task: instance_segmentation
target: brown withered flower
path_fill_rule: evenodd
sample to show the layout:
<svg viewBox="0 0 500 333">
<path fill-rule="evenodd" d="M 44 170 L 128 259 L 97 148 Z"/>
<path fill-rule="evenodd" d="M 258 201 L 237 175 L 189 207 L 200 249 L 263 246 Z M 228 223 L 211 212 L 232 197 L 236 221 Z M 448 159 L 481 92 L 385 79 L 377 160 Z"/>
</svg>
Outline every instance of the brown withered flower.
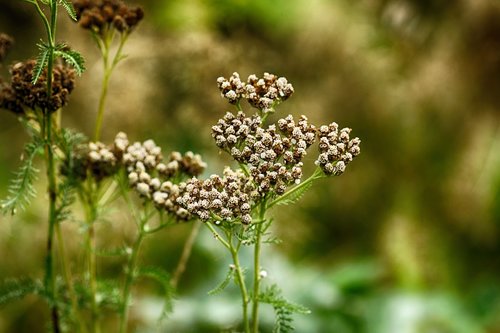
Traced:
<svg viewBox="0 0 500 333">
<path fill-rule="evenodd" d="M 44 70 L 35 84 L 32 83 L 33 78 L 33 74 L 36 64 L 36 60 L 29 60 L 25 62 L 20 62 L 13 65 L 10 71 L 11 75 L 11 82 L 10 87 L 18 103 L 31 109 L 39 108 L 45 112 L 53 112 L 63 107 L 67 104 L 70 93 L 74 90 L 75 75 L 75 71 L 64 64 L 60 63 L 56 64 L 53 69 L 52 94 L 49 98 L 47 91 L 47 69 Z"/>
<path fill-rule="evenodd" d="M 130 7 L 120 0 L 74 0 L 73 3 L 76 13 L 77 20 L 82 28 L 94 31 L 103 36 L 109 29 L 115 29 L 120 32 L 127 33 L 133 30 L 144 17 L 144 10 L 140 7 Z"/>
</svg>

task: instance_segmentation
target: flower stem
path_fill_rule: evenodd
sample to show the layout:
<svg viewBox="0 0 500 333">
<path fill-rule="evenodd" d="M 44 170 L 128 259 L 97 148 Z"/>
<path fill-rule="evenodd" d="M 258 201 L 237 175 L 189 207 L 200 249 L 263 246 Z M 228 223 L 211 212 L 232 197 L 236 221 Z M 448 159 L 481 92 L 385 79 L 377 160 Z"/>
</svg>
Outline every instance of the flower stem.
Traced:
<svg viewBox="0 0 500 333">
<path fill-rule="evenodd" d="M 266 210 L 266 200 L 263 200 L 260 205 L 259 212 L 259 223 L 256 223 L 255 227 L 256 229 L 256 238 L 254 246 L 254 265 L 253 288 L 252 318 L 252 333 L 258 333 L 259 313 L 258 311 L 259 307 L 260 281 L 260 260 L 261 246 L 262 226 L 264 222 Z"/>
<path fill-rule="evenodd" d="M 113 32 L 108 30 L 108 31 L 101 44 L 98 39 L 97 42 L 102 56 L 104 69 L 104 73 L 100 97 L 98 106 L 98 110 L 95 129 L 94 138 L 95 142 L 99 140 L 101 135 L 105 106 L 108 90 L 110 77 L 114 69 L 121 59 L 123 59 L 122 54 L 123 47 L 128 37 L 128 34 L 122 34 L 120 39 L 120 43 L 111 63 L 109 63 L 109 57 L 110 45 L 113 38 L 112 37 Z"/>
<path fill-rule="evenodd" d="M 87 331 L 84 324 L 84 321 L 80 315 L 78 309 L 78 304 L 74 288 L 72 282 L 72 275 L 69 267 L 64 245 L 60 224 L 56 222 L 55 228 L 56 236 L 57 234 L 58 249 L 61 259 L 61 268 L 63 272 L 63 276 L 68 289 L 68 293 L 70 298 L 72 315 L 78 326 L 80 332 L 82 333 Z"/>
<path fill-rule="evenodd" d="M 181 257 L 175 270 L 170 282 L 172 287 L 176 289 L 179 281 L 186 268 L 187 263 L 191 254 L 192 249 L 195 241 L 200 229 L 202 222 L 200 221 L 196 221 L 193 226 L 189 236 L 184 245 Z"/>
<path fill-rule="evenodd" d="M 120 323 L 120 333 L 126 333 L 128 320 L 129 308 L 130 296 L 131 292 L 131 288 L 134 278 L 135 270 L 137 262 L 139 250 L 142 242 L 146 234 L 144 228 L 149 218 L 148 214 L 144 214 L 141 218 L 139 230 L 139 233 L 133 245 L 132 249 L 127 266 L 126 274 L 126 278 L 124 286 L 123 293 L 122 315 Z"/>
<path fill-rule="evenodd" d="M 245 282 L 243 271 L 239 259 L 237 248 L 234 247 L 232 240 L 232 233 L 230 230 L 228 233 L 228 237 L 230 248 L 231 256 L 232 254 L 233 263 L 235 267 L 238 284 L 240 288 L 240 292 L 242 297 L 242 305 L 243 325 L 245 333 L 250 333 L 250 325 L 248 315 L 248 308 L 249 298 L 248 293 Z"/>
</svg>

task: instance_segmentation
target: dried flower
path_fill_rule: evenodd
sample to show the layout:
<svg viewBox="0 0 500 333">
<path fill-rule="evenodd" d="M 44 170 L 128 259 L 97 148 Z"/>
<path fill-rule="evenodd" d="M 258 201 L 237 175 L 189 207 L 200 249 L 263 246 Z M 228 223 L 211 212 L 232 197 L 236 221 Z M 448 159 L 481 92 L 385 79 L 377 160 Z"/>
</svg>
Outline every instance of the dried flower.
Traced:
<svg viewBox="0 0 500 333">
<path fill-rule="evenodd" d="M 130 7 L 120 0 L 74 0 L 73 3 L 76 13 L 77 20 L 82 28 L 94 31 L 101 35 L 110 29 L 113 28 L 122 33 L 128 33 L 132 31 L 144 17 L 144 12 L 141 7 Z"/>
<path fill-rule="evenodd" d="M 283 77 L 279 77 L 273 74 L 268 73 L 264 73 L 263 78 L 259 78 L 254 74 L 249 76 L 246 83 L 242 82 L 239 75 L 236 71 L 229 79 L 222 77 L 217 78 L 217 83 L 222 96 L 228 100 L 231 104 L 237 104 L 242 99 L 246 99 L 254 107 L 265 113 L 269 112 L 273 112 L 276 105 L 289 98 L 294 92 L 293 86 Z"/>
<path fill-rule="evenodd" d="M 337 124 L 334 122 L 327 126 L 325 125 L 320 127 L 318 132 L 319 140 L 319 151 L 320 153 L 315 163 L 328 175 L 339 175 L 343 173 L 347 165 L 352 161 L 354 157 L 358 156 L 360 152 L 360 146 L 361 140 L 357 137 L 350 139 L 351 128 L 344 128 L 339 131 Z"/>
<path fill-rule="evenodd" d="M 12 66 L 10 71 L 11 75 L 11 81 L 10 86 L 4 86 L 1 91 L 0 102 L 1 107 L 12 111 L 16 113 L 22 113 L 24 106 L 34 110 L 38 108 L 44 111 L 53 112 L 63 107 L 67 104 L 70 93 L 74 90 L 75 75 L 75 71 L 66 65 L 58 63 L 53 67 L 52 95 L 48 98 L 46 81 L 47 75 L 47 68 L 41 74 L 36 84 L 32 84 L 32 75 L 37 61 L 31 60 L 24 62 L 20 62 Z"/>
</svg>

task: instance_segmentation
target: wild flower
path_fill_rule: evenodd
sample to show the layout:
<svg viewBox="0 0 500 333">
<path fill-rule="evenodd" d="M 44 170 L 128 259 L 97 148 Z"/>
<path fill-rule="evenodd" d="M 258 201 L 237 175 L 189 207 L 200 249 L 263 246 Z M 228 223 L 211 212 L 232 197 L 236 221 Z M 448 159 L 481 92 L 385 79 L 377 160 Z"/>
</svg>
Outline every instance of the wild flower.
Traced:
<svg viewBox="0 0 500 333">
<path fill-rule="evenodd" d="M 9 50 L 14 42 L 14 39 L 10 36 L 6 34 L 2 33 L 0 33 L 0 62 L 2 62 L 5 58 Z"/>
<path fill-rule="evenodd" d="M 100 35 L 104 35 L 109 29 L 115 29 L 120 32 L 129 32 L 134 29 L 137 25 L 144 17 L 144 13 L 141 7 L 129 7 L 123 2 L 119 0 L 74 0 L 73 3 L 76 13 L 76 17 L 78 22 L 81 27 L 95 32 Z"/>
<path fill-rule="evenodd" d="M 214 174 L 205 180 L 193 179 L 188 181 L 183 194 L 176 200 L 192 214 L 198 216 L 213 233 L 215 237 L 229 252 L 233 260 L 232 268 L 229 274 L 234 275 L 241 292 L 244 332 L 259 332 L 259 302 L 271 303 L 277 311 L 277 326 L 291 330 L 291 313 L 304 312 L 304 308 L 288 303 L 282 296 L 275 285 L 261 292 L 261 280 L 268 274 L 260 266 L 261 246 L 268 236 L 268 230 L 272 222 L 267 213 L 274 205 L 296 203 L 315 180 L 328 176 L 342 174 L 347 166 L 360 152 L 360 138 L 350 139 L 350 128 L 344 128 L 339 131 L 336 122 L 318 128 L 310 123 L 304 114 L 296 121 L 291 114 L 273 124 L 265 125 L 269 113 L 275 111 L 275 106 L 289 98 L 295 90 L 286 78 L 267 73 L 261 78 L 251 74 L 245 83 L 241 81 L 239 73 L 235 72 L 228 78 L 218 77 L 217 84 L 222 96 L 237 108 L 237 114 L 228 112 L 212 128 L 212 136 L 217 147 L 231 155 L 240 167 L 236 171 L 226 167 L 222 177 Z M 245 283 L 245 271 L 240 262 L 238 255 L 241 245 L 250 245 L 254 249 L 252 294 Z M 315 172 L 303 182 L 303 161 L 309 148 L 319 140 L 319 155 L 316 161 L 317 167 Z M 257 109 L 257 113 L 249 116 L 243 112 L 240 102 L 244 98 L 251 106 Z M 251 316 L 248 315 L 248 305 L 252 303 Z M 221 234 L 212 224 L 219 227 Z"/>
</svg>

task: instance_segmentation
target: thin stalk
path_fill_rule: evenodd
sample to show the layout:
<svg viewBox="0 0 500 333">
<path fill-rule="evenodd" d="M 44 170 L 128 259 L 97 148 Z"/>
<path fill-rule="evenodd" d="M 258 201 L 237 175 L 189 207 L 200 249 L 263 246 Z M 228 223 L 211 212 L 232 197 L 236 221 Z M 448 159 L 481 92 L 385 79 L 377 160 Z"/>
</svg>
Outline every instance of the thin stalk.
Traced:
<svg viewBox="0 0 500 333">
<path fill-rule="evenodd" d="M 51 113 L 47 112 L 44 117 L 44 126 L 45 130 L 44 136 L 46 139 L 46 147 L 45 151 L 47 168 L 48 187 L 49 199 L 49 210 L 47 243 L 44 285 L 51 298 L 51 317 L 54 333 L 59 333 L 60 331 L 59 315 L 57 305 L 56 280 L 54 274 L 55 267 L 53 258 L 54 254 L 54 249 L 53 245 L 54 239 L 54 232 L 56 221 L 56 204 L 57 194 L 56 179 L 54 163 L 54 156 L 52 148 L 52 144 L 53 140 L 52 135 L 52 122 Z"/>
<path fill-rule="evenodd" d="M 172 287 L 175 289 L 177 286 L 180 279 L 186 268 L 187 263 L 190 257 L 193 246 L 200 229 L 202 222 L 197 220 L 194 224 L 189 236 L 184 245 L 180 260 L 179 261 L 170 282 Z"/>
<path fill-rule="evenodd" d="M 71 310 L 73 313 L 74 320 L 76 321 L 80 332 L 87 332 L 83 319 L 80 315 L 78 309 L 78 304 L 75 291 L 72 282 L 73 278 L 70 270 L 66 254 L 60 224 L 56 222 L 55 229 L 58 245 L 58 251 L 60 255 L 61 265 L 62 270 L 64 279 L 67 286 L 71 304 Z"/>
<path fill-rule="evenodd" d="M 232 231 L 225 231 L 227 239 L 227 241 L 216 231 L 214 226 L 209 222 L 204 223 L 210 230 L 213 234 L 216 239 L 220 241 L 223 246 L 228 249 L 231 254 L 234 266 L 236 273 L 237 283 L 240 290 L 242 301 L 243 326 L 245 333 L 250 333 L 250 325 L 248 315 L 248 308 L 249 298 L 248 293 L 244 279 L 243 271 L 241 265 L 239 261 L 238 252 L 241 242 L 238 243 L 236 247 L 233 245 L 232 238 Z"/>
<path fill-rule="evenodd" d="M 228 231 L 228 238 L 229 242 L 231 255 L 233 260 L 233 263 L 235 267 L 238 284 L 240 288 L 240 292 L 242 297 L 242 308 L 243 322 L 244 332 L 247 333 L 251 332 L 250 329 L 250 324 L 248 316 L 248 307 L 249 299 L 248 292 L 246 286 L 242 269 L 239 259 L 237 248 L 234 247 L 232 240 L 232 231 Z"/>
<path fill-rule="evenodd" d="M 109 56 L 110 46 L 112 39 L 112 32 L 108 31 L 101 45 L 98 41 L 98 45 L 102 55 L 103 61 L 104 73 L 100 96 L 99 100 L 95 131 L 94 136 L 94 140 L 97 141 L 99 140 L 102 128 L 103 119 L 109 84 L 110 77 L 114 69 L 118 63 L 122 58 L 122 53 L 123 47 L 128 37 L 128 34 L 123 34 L 120 39 L 120 43 L 111 63 L 109 65 Z"/>
<path fill-rule="evenodd" d="M 260 205 L 259 212 L 259 221 L 263 221 L 255 224 L 256 232 L 256 238 L 254 246 L 254 265 L 253 288 L 252 318 L 252 333 L 258 333 L 259 313 L 258 311 L 259 307 L 260 281 L 260 261 L 262 228 L 263 222 L 265 218 L 266 206 L 266 200 L 263 200 Z"/>
<path fill-rule="evenodd" d="M 45 132 L 43 137 L 46 141 L 46 158 L 48 185 L 49 201 L 48 231 L 47 242 L 47 251 L 45 273 L 45 287 L 51 298 L 51 318 L 54 333 L 58 333 L 61 331 L 60 326 L 59 314 L 57 304 L 57 300 L 56 281 L 54 272 L 55 268 L 53 257 L 54 255 L 53 241 L 54 243 L 54 232 L 56 221 L 57 180 L 56 179 L 54 155 L 52 147 L 53 145 L 52 113 L 44 109 L 44 124 Z M 49 50 L 47 68 L 47 96 L 49 99 L 52 94 L 52 77 L 54 58 L 55 34 L 57 15 L 57 2 L 54 0 L 50 2 L 50 25 L 47 29 L 48 36 Z"/>
<path fill-rule="evenodd" d="M 91 296 L 91 316 L 92 320 L 91 331 L 94 333 L 98 333 L 100 330 L 99 326 L 97 302 L 96 298 L 97 292 L 97 261 L 96 254 L 95 223 L 97 219 L 97 214 L 95 194 L 97 191 L 93 185 L 92 179 L 90 177 L 87 183 L 88 188 L 86 193 L 87 199 L 85 203 L 86 209 L 87 239 L 86 237 L 86 249 L 87 253 L 86 258 L 87 260 L 86 267 L 89 280 L 89 285 Z"/>
<path fill-rule="evenodd" d="M 141 219 L 140 224 L 139 233 L 133 245 L 131 254 L 127 265 L 126 278 L 124 286 L 123 293 L 122 315 L 120 323 L 120 333 L 125 333 L 127 328 L 128 317 L 129 311 L 129 305 L 131 293 L 131 288 L 134 278 L 135 269 L 141 244 L 146 234 L 144 228 L 149 218 L 148 214 L 144 214 L 144 215 Z"/>
</svg>

